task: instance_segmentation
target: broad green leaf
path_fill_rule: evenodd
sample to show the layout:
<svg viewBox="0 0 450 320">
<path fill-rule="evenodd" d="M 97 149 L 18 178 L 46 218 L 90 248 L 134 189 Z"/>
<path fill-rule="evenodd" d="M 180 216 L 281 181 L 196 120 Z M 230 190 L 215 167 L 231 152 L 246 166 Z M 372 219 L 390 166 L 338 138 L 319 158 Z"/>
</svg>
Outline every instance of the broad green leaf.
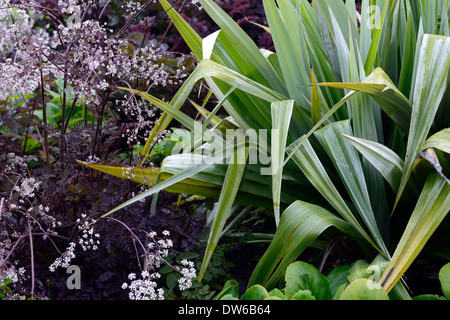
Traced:
<svg viewBox="0 0 450 320">
<path fill-rule="evenodd" d="M 309 301 L 311 301 L 318 300 L 312 295 L 311 291 L 307 290 L 300 290 L 298 291 L 290 297 L 290 300 Z"/>
<path fill-rule="evenodd" d="M 290 97 L 296 100 L 298 104 L 304 108 L 308 106 L 304 95 L 308 98 L 310 97 L 309 93 L 302 87 L 310 83 L 310 79 L 308 75 L 310 63 L 306 51 L 303 34 L 302 33 L 303 27 L 295 9 L 291 1 L 285 0 L 278 1 L 278 5 L 272 0 L 263 0 L 264 7 L 281 68 L 283 72 L 284 80 L 288 89 Z"/>
<path fill-rule="evenodd" d="M 340 287 L 344 285 L 346 286 L 348 284 L 348 280 L 347 278 L 349 274 L 349 271 L 351 267 L 350 265 L 343 265 L 335 268 L 328 273 L 327 277 L 329 281 L 329 286 L 332 297 L 336 296 L 335 295 L 338 291 Z"/>
<path fill-rule="evenodd" d="M 380 287 L 379 288 L 374 281 L 362 278 L 356 280 L 352 282 L 346 287 L 344 291 L 340 297 L 340 300 L 389 300 L 389 298 L 385 291 Z"/>
<path fill-rule="evenodd" d="M 349 270 L 349 274 L 347 278 L 350 283 L 358 279 L 364 278 L 368 278 L 369 276 L 368 270 L 367 270 L 370 265 L 366 260 L 358 260 L 354 262 Z"/>
<path fill-rule="evenodd" d="M 349 208 L 330 178 L 324 167 L 310 143 L 307 139 L 301 147 L 296 150 L 292 158 L 294 162 L 302 171 L 310 182 L 340 215 L 343 218 L 367 241 L 376 248 L 377 247 L 356 218 Z M 288 152 L 296 148 L 296 146 L 299 142 L 297 141 L 287 148 Z"/>
<path fill-rule="evenodd" d="M 312 120 L 314 125 L 318 123 L 322 117 L 321 108 L 318 90 L 317 88 L 313 70 L 311 68 L 311 73 L 312 93 L 311 108 Z"/>
<path fill-rule="evenodd" d="M 347 139 L 375 168 L 380 172 L 396 193 L 399 187 L 404 163 L 402 159 L 393 151 L 379 143 L 350 136 L 343 134 L 343 137 Z"/>
<path fill-rule="evenodd" d="M 286 284 L 285 291 L 286 299 L 289 300 L 300 290 L 308 290 L 316 300 L 331 300 L 331 293 L 329 287 L 329 281 L 318 269 L 311 265 L 302 261 L 298 261 L 289 265 L 286 271 L 285 280 Z"/>
<path fill-rule="evenodd" d="M 255 285 L 249 288 L 248 288 L 246 292 L 241 296 L 240 300 L 254 301 L 258 301 L 266 299 L 270 297 L 268 292 L 267 291 L 263 286 L 259 285 Z"/>
<path fill-rule="evenodd" d="M 417 68 L 410 131 L 409 131 L 406 155 L 405 164 L 399 189 L 394 206 L 394 210 L 402 195 L 404 189 L 411 174 L 416 157 L 422 149 L 428 135 L 437 111 L 446 90 L 450 66 L 450 37 L 445 37 L 428 34 L 424 35 L 419 58 L 419 63 Z"/>
<path fill-rule="evenodd" d="M 224 296 L 229 294 L 235 297 L 238 297 L 239 295 L 239 284 L 234 280 L 228 280 L 225 284 L 222 289 L 213 300 L 221 300 Z"/>
<path fill-rule="evenodd" d="M 450 186 L 438 173 L 432 172 L 427 180 L 406 228 L 399 242 L 390 262 L 380 282 L 387 293 L 389 292 L 395 284 L 409 267 L 421 251 L 431 236 L 438 227 L 450 210 Z"/>
<path fill-rule="evenodd" d="M 213 19 L 220 28 L 227 36 L 231 38 L 235 45 L 250 62 L 255 66 L 254 71 L 261 74 L 270 86 L 279 92 L 284 92 L 285 89 L 283 84 L 278 77 L 271 65 L 264 57 L 256 45 L 248 35 L 240 28 L 238 24 L 234 21 L 212 0 L 199 0 L 202 7 L 208 14 L 211 19 Z"/>
<path fill-rule="evenodd" d="M 294 261 L 301 253 L 307 247 L 325 230 L 333 226 L 342 231 L 347 232 L 352 232 L 347 223 L 324 208 L 301 201 L 297 201 L 287 208 L 283 213 L 281 217 L 279 226 L 269 247 L 259 261 L 249 281 L 249 286 L 260 284 L 269 289 L 274 288 L 279 280 L 284 274 L 288 265 Z"/>
<path fill-rule="evenodd" d="M 450 263 L 448 263 L 443 267 L 442 267 L 439 273 L 439 278 L 441 285 L 442 291 L 449 300 L 450 298 Z"/>
<path fill-rule="evenodd" d="M 140 184 L 149 185 L 155 185 L 159 176 L 160 181 L 164 181 L 173 176 L 173 174 L 162 172 L 157 168 L 143 168 L 125 167 L 103 166 L 105 165 L 92 164 L 79 161 L 80 164 L 116 177 L 133 181 Z M 201 181 L 192 179 L 185 179 L 168 187 L 166 190 L 173 193 L 182 193 L 195 194 L 207 197 L 217 198 L 220 193 L 220 186 L 218 185 Z"/>
<path fill-rule="evenodd" d="M 280 300 L 285 300 L 285 296 L 283 292 L 277 288 L 274 289 L 269 292 L 269 295 L 272 297 L 276 297 L 282 299 Z"/>
<path fill-rule="evenodd" d="M 365 66 L 364 66 L 366 74 L 371 74 L 376 59 L 376 55 L 378 54 L 380 42 L 383 26 L 386 16 L 389 10 L 392 17 L 394 7 L 397 0 L 393 1 L 386 1 L 379 21 L 376 21 L 375 34 L 371 42 L 370 48 L 367 55 L 365 62 Z"/>
<path fill-rule="evenodd" d="M 198 281 L 201 282 L 206 271 L 207 267 L 216 247 L 226 222 L 229 217 L 230 211 L 233 204 L 246 167 L 248 156 L 248 149 L 237 150 L 233 162 L 229 164 L 220 195 L 217 209 L 210 232 L 206 249 L 201 269 L 199 273 Z"/>
<path fill-rule="evenodd" d="M 223 296 L 223 298 L 222 296 L 220 300 L 234 300 L 232 301 L 236 300 L 239 300 L 239 298 L 234 296 L 230 294 L 227 294 Z"/>
<path fill-rule="evenodd" d="M 180 16 L 176 10 L 172 8 L 172 7 L 167 0 L 158 0 L 172 21 L 176 26 L 178 31 L 182 36 L 184 40 L 194 54 L 200 60 L 202 56 L 202 39 L 188 23 Z"/>
<path fill-rule="evenodd" d="M 450 128 L 447 128 L 435 134 L 428 139 L 423 146 L 421 151 L 431 148 L 435 148 L 447 153 L 450 154 Z"/>
<path fill-rule="evenodd" d="M 367 187 L 360 158 L 355 148 L 341 136 L 344 134 L 353 136 L 349 121 L 343 121 L 341 122 L 336 122 L 321 129 L 315 132 L 315 135 L 323 146 L 338 172 L 351 198 L 361 217 L 377 245 L 385 256 L 390 257 L 385 244 L 380 234 L 372 208 L 371 201 Z"/>
<path fill-rule="evenodd" d="M 388 116 L 398 124 L 404 131 L 408 131 L 410 123 L 412 107 L 409 101 L 395 86 L 392 81 L 381 68 L 377 68 L 361 83 L 319 83 L 320 86 L 334 87 L 368 93 L 378 104 Z"/>
<path fill-rule="evenodd" d="M 272 103 L 272 124 L 271 155 L 272 163 L 268 173 L 272 175 L 272 188 L 275 220 L 277 227 L 280 219 L 280 203 L 283 172 L 283 164 L 286 151 L 286 143 L 294 105 L 294 101 L 282 101 L 278 102 Z"/>
<path fill-rule="evenodd" d="M 414 55 L 408 53 L 416 51 L 416 42 L 417 36 L 415 28 L 414 19 L 410 3 L 407 0 L 407 22 L 405 38 L 405 46 L 403 55 L 403 59 L 401 65 L 401 71 L 400 75 L 398 88 L 406 97 L 410 97 L 411 85 L 413 76 L 414 68 Z"/>
</svg>

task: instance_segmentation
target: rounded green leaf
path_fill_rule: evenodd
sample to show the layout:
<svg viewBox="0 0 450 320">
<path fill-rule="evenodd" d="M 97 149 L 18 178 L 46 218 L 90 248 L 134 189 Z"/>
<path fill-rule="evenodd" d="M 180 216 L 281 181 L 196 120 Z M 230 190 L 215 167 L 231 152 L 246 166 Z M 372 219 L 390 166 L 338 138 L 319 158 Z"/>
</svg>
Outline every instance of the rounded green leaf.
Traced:
<svg viewBox="0 0 450 320">
<path fill-rule="evenodd" d="M 233 296 L 234 295 L 228 294 L 224 295 L 223 298 L 222 296 L 220 300 L 239 300 L 238 298 Z"/>
<path fill-rule="evenodd" d="M 169 273 L 167 276 L 166 280 L 168 288 L 170 289 L 174 289 L 177 285 L 178 284 L 178 280 L 181 276 L 179 274 L 175 273 Z"/>
<path fill-rule="evenodd" d="M 440 270 L 439 275 L 439 279 L 441 283 L 442 289 L 443 292 L 448 299 L 450 299 L 450 263 L 448 263 Z"/>
<path fill-rule="evenodd" d="M 352 266 L 349 270 L 349 274 L 347 278 L 348 278 L 349 282 L 353 282 L 354 280 L 364 278 L 368 278 L 369 276 L 369 272 L 368 274 L 367 270 L 370 265 L 366 260 L 359 260 L 355 262 L 354 262 Z"/>
<path fill-rule="evenodd" d="M 250 287 L 242 296 L 240 300 L 263 300 L 267 298 L 269 298 L 269 294 L 265 288 L 260 285 L 255 285 L 251 287 Z"/>
<path fill-rule="evenodd" d="M 342 285 L 347 285 L 348 281 L 347 277 L 349 276 L 349 271 L 351 267 L 350 265 L 345 265 L 334 268 L 332 271 L 331 270 L 327 277 L 330 283 L 329 286 L 332 296 L 334 296 Z"/>
<path fill-rule="evenodd" d="M 276 288 L 274 289 L 269 292 L 269 296 L 272 297 L 280 298 L 281 300 L 285 300 L 285 296 L 283 292 Z"/>
<path fill-rule="evenodd" d="M 329 287 L 329 281 L 316 267 L 304 262 L 299 261 L 291 264 L 287 269 L 285 278 L 286 284 L 285 292 L 286 296 L 286 299 L 290 299 L 301 290 L 309 290 L 315 299 L 320 300 L 331 300 L 331 293 Z"/>
<path fill-rule="evenodd" d="M 362 278 L 354 281 L 347 286 L 341 295 L 340 300 L 389 300 L 389 298 L 385 291 L 378 285 L 374 281 Z"/>
<path fill-rule="evenodd" d="M 230 295 L 233 297 L 238 297 L 239 295 L 239 283 L 234 280 L 228 280 L 223 287 L 221 292 L 213 299 L 216 300 L 223 300 L 226 296 Z"/>
<path fill-rule="evenodd" d="M 316 298 L 312 295 L 311 291 L 307 290 L 299 290 L 298 292 L 293 295 L 290 299 L 291 300 L 316 300 Z"/>
</svg>

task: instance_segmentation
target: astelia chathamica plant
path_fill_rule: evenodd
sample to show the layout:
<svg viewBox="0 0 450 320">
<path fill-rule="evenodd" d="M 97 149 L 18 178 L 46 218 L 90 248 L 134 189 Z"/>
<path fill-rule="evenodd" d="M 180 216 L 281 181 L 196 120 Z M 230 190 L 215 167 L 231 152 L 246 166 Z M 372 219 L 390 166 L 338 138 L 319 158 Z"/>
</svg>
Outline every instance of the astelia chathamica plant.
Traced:
<svg viewBox="0 0 450 320">
<path fill-rule="evenodd" d="M 150 177 L 160 175 L 165 178 L 152 188 L 105 214 L 110 214 L 160 190 L 165 189 L 218 198 L 220 214 L 216 214 L 199 279 L 203 274 L 224 226 L 232 203 L 256 203 L 273 208 L 277 231 L 269 247 L 254 270 L 248 287 L 259 285 L 272 289 L 291 263 L 317 238 L 332 227 L 357 239 L 367 255 L 380 255 L 390 262 L 379 282 L 385 292 L 406 300 L 410 298 L 400 279 L 436 230 L 447 226 L 440 224 L 450 210 L 448 174 L 450 83 L 449 79 L 450 55 L 450 0 L 363 0 L 360 14 L 356 10 L 355 1 L 262 0 L 276 52 L 258 48 L 246 33 L 211 0 L 199 0 L 200 4 L 219 27 L 219 31 L 203 39 L 182 19 L 166 0 L 159 1 L 199 61 L 198 66 L 169 103 L 139 91 L 133 91 L 165 112 L 144 146 L 143 157 L 147 157 L 155 137 L 175 119 L 193 133 L 198 123 L 179 110 L 196 83 L 202 81 L 219 101 L 210 114 L 217 116 L 219 108 L 229 116 L 199 124 L 202 132 L 223 131 L 225 127 L 244 132 L 271 133 L 265 144 L 250 144 L 240 141 L 250 155 L 256 151 L 269 150 L 272 163 L 273 175 L 259 175 L 265 164 L 247 162 L 239 164 L 233 162 L 208 164 L 204 162 L 180 165 L 180 155 L 169 156 L 158 170 L 136 168 L 135 172 L 151 172 Z M 192 147 L 184 158 L 199 159 L 195 153 L 210 148 L 211 141 L 203 138 L 192 142 Z M 218 137 L 225 149 L 230 152 L 228 159 L 248 159 Z M 88 165 L 95 169 L 116 175 L 122 169 Z M 405 218 L 406 229 L 400 229 L 391 221 Z M 446 243 L 441 242 L 440 249 L 445 251 Z"/>
</svg>

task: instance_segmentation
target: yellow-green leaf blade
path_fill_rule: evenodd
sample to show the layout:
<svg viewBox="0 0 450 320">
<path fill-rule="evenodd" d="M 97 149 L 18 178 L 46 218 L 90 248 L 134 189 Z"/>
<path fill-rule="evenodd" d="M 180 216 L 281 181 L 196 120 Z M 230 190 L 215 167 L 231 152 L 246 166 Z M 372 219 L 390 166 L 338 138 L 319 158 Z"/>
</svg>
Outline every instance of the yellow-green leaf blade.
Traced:
<svg viewBox="0 0 450 320">
<path fill-rule="evenodd" d="M 219 199 L 217 212 L 216 212 L 210 232 L 206 250 L 198 279 L 201 282 L 206 271 L 207 267 L 219 240 L 233 204 L 237 193 L 239 189 L 239 184 L 241 183 L 247 162 L 248 153 L 248 149 L 238 150 L 235 155 L 233 163 L 230 163 L 227 170 Z"/>
<path fill-rule="evenodd" d="M 399 201 L 405 187 L 413 169 L 413 166 L 417 156 L 422 149 L 428 135 L 441 101 L 446 90 L 450 66 L 450 37 L 446 37 L 426 34 L 423 38 L 416 75 L 415 90 L 413 101 L 413 107 L 404 168 L 398 194 L 397 195 L 394 209 Z"/>
<path fill-rule="evenodd" d="M 447 153 L 450 154 L 450 128 L 447 128 L 437 133 L 432 136 L 427 140 L 422 148 L 422 151 L 431 148 L 435 148 Z"/>
<path fill-rule="evenodd" d="M 429 239 L 450 210 L 450 185 L 437 173 L 432 173 L 428 178 L 402 237 L 380 282 L 385 290 L 389 292 L 419 254 Z"/>
<path fill-rule="evenodd" d="M 323 146 L 338 172 L 353 202 L 366 226 L 369 230 L 375 242 L 382 252 L 385 257 L 389 257 L 388 251 L 379 231 L 372 207 L 361 161 L 355 148 L 342 137 L 342 134 L 353 135 L 349 120 L 333 123 L 315 132 L 315 135 Z"/>
<path fill-rule="evenodd" d="M 272 174 L 272 187 L 274 211 L 276 225 L 278 226 L 280 218 L 280 202 L 283 171 L 283 164 L 286 148 L 286 143 L 292 114 L 294 105 L 294 101 L 282 101 L 278 102 L 272 103 L 272 125 L 273 127 L 271 145 L 271 155 L 272 162 L 268 174 Z"/>
<path fill-rule="evenodd" d="M 408 99 L 396 88 L 392 81 L 384 71 L 380 68 L 376 68 L 362 83 L 320 83 L 319 86 L 324 86 L 351 90 L 368 93 L 373 98 L 392 120 L 394 120 L 406 133 L 409 129 L 411 116 L 412 106 Z"/>
<path fill-rule="evenodd" d="M 249 287 L 256 284 L 260 284 L 269 289 L 273 288 L 285 272 L 287 266 L 297 258 L 299 254 L 313 242 L 323 231 L 332 226 L 337 228 L 342 231 L 346 232 L 351 229 L 347 223 L 322 207 L 317 206 L 301 201 L 297 201 L 284 211 L 281 217 L 279 226 L 276 232 L 275 236 L 268 249 L 259 261 L 249 281 Z"/>
</svg>

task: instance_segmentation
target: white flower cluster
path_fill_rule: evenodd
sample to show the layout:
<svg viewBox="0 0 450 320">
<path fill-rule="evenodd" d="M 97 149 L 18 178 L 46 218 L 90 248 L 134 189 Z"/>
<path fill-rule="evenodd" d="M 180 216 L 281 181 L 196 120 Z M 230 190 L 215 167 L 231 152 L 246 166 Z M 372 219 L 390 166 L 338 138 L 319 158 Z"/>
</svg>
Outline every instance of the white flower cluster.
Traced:
<svg viewBox="0 0 450 320">
<path fill-rule="evenodd" d="M 157 284 L 154 280 L 160 277 L 160 273 L 153 273 L 151 274 L 147 271 L 143 271 L 141 274 L 142 279 L 136 279 L 136 275 L 132 272 L 128 277 L 131 282 L 128 286 L 127 282 L 122 285 L 122 289 L 129 289 L 129 300 L 164 300 L 164 290 L 160 288 L 157 288 Z"/>
<path fill-rule="evenodd" d="M 91 164 L 95 164 L 99 162 L 100 161 L 100 157 L 99 159 L 98 157 L 94 155 L 95 156 L 89 156 L 86 160 L 85 162 Z"/>
<path fill-rule="evenodd" d="M 195 267 L 194 262 L 183 259 L 180 263 L 185 267 L 181 269 L 180 273 L 184 276 L 177 280 L 181 291 L 188 289 L 192 286 L 192 281 L 196 276 L 196 271 Z"/>
<path fill-rule="evenodd" d="M 146 269 L 141 272 L 142 279 L 136 279 L 136 274 L 134 273 L 129 274 L 129 278 L 132 282 L 129 284 L 124 282 L 121 288 L 129 290 L 129 298 L 132 300 L 164 300 L 164 290 L 160 288 L 157 288 L 156 280 L 161 277 L 160 273 L 154 270 L 161 267 L 161 263 L 165 263 L 183 276 L 178 280 L 179 288 L 183 291 L 189 289 L 192 285 L 192 281 L 196 276 L 196 270 L 193 262 L 192 262 L 185 259 L 180 263 L 185 267 L 180 270 L 180 268 L 176 266 L 174 267 L 167 263 L 165 259 L 168 255 L 170 250 L 173 246 L 172 240 L 166 237 L 170 237 L 170 232 L 166 230 L 162 232 L 164 238 L 159 239 L 156 232 L 151 232 L 147 235 L 149 236 L 148 252 L 146 252 Z"/>
<path fill-rule="evenodd" d="M 166 261 L 165 260 L 169 253 L 169 249 L 173 247 L 173 243 L 171 239 L 167 238 L 168 239 L 156 239 L 158 233 L 154 232 L 149 232 L 149 239 L 151 240 L 148 244 L 147 261 L 146 261 L 150 269 L 159 268 L 162 261 Z M 163 232 L 163 236 L 167 237 L 170 236 L 170 232 L 166 230 Z"/>
<path fill-rule="evenodd" d="M 93 222 L 96 222 L 92 219 L 87 218 L 87 214 L 82 214 L 80 219 L 75 220 L 79 223 L 78 228 L 82 233 L 78 240 L 78 244 L 81 246 L 84 251 L 91 250 L 97 250 L 100 243 L 99 239 L 101 234 L 94 232 Z M 70 266 L 70 262 L 76 257 L 75 253 L 75 249 L 77 244 L 76 242 L 70 242 L 69 245 L 60 257 L 59 257 L 50 265 L 49 269 L 52 273 L 59 267 L 66 268 Z"/>
<path fill-rule="evenodd" d="M 0 100 L 6 100 L 17 93 L 25 95 L 34 92 L 39 88 L 40 82 L 40 72 L 45 76 L 60 73 L 57 66 L 49 62 L 47 52 L 56 46 L 51 38 L 48 24 L 39 28 L 34 27 L 35 23 L 42 15 L 30 8 L 34 5 L 34 1 L 29 1 L 26 7 L 10 0 L 0 0 Z"/>
<path fill-rule="evenodd" d="M 68 247 L 63 253 L 60 257 L 59 257 L 50 265 L 49 270 L 53 273 L 58 267 L 67 268 L 71 265 L 70 264 L 71 260 L 75 258 L 75 254 L 74 252 L 76 244 L 73 242 L 71 242 Z"/>
<path fill-rule="evenodd" d="M 15 153 L 8 153 L 6 156 L 7 164 L 6 162 L 5 171 L 8 172 L 15 172 L 16 168 L 18 171 L 22 173 L 26 173 L 27 171 L 27 165 L 24 158 L 16 155 Z"/>
<path fill-rule="evenodd" d="M 17 268 L 13 265 L 7 265 L 6 261 L 2 257 L 0 253 L 0 286 L 7 285 L 11 289 L 11 284 L 21 283 L 25 277 L 25 268 Z M 11 292 L 5 289 L 4 294 L 3 300 L 17 300 L 22 299 L 20 295 L 16 293 Z"/>
<path fill-rule="evenodd" d="M 33 157 L 27 158 L 15 155 L 14 153 L 8 153 L 6 156 L 5 172 L 11 176 L 16 176 L 17 178 L 15 185 L 12 189 L 16 194 L 11 194 L 10 199 L 5 199 L 5 203 L 7 204 L 8 210 L 4 211 L 19 211 L 23 213 L 28 217 L 33 216 L 34 220 L 38 218 L 44 221 L 51 223 L 53 228 L 60 225 L 60 223 L 53 216 L 49 215 L 50 208 L 39 203 L 34 199 L 36 195 L 35 193 L 39 188 L 42 182 L 37 180 L 33 177 L 29 177 L 28 168 L 26 162 L 35 158 Z"/>
<path fill-rule="evenodd" d="M 34 27 L 36 21 L 43 18 L 38 10 L 42 5 L 29 0 L 0 0 L 0 99 L 5 100 L 18 93 L 26 94 L 34 92 L 40 87 L 41 75 L 49 79 L 66 77 L 68 84 L 73 87 L 73 94 L 84 100 L 87 105 L 91 103 L 99 104 L 104 90 L 115 85 L 118 80 L 134 81 L 138 79 L 147 86 L 166 85 L 172 83 L 178 83 L 186 76 L 182 70 L 177 70 L 176 74 L 170 74 L 163 63 L 158 62 L 164 53 L 153 45 L 159 45 L 158 41 L 150 41 L 140 48 L 133 43 L 133 39 L 127 40 L 97 21 L 82 19 L 82 15 L 87 9 L 109 4 L 110 1 L 86 0 L 58 0 L 59 12 L 53 12 L 63 21 L 67 18 L 66 24 L 61 23 L 53 16 L 47 20 L 55 22 L 55 27 L 49 25 Z M 123 2 L 125 16 L 132 16 L 143 9 L 142 1 L 128 0 Z M 48 15 L 50 11 L 43 11 Z"/>
<path fill-rule="evenodd" d="M 12 213 L 22 213 L 24 217 L 31 219 L 32 224 L 38 226 L 44 234 L 44 239 L 50 235 L 56 233 L 53 229 L 62 223 L 58 221 L 50 214 L 50 207 L 40 203 L 36 193 L 39 189 L 41 182 L 30 176 L 26 162 L 35 158 L 33 157 L 27 158 L 15 155 L 14 153 L 8 153 L 6 157 L 5 172 L 12 183 L 14 183 L 10 197 L 2 199 L 2 213 L 6 212 L 0 216 L 0 220 L 5 217 L 14 220 Z"/>
<path fill-rule="evenodd" d="M 80 8 L 78 2 L 78 0 L 59 0 L 58 3 L 59 6 L 62 13 L 71 14 L 76 13 Z"/>
<path fill-rule="evenodd" d="M 114 84 L 115 79 L 126 79 L 131 82 L 138 79 L 149 86 L 166 86 L 171 76 L 165 69 L 164 65 L 157 62 L 161 54 L 159 49 L 148 46 L 136 49 L 131 56 L 125 48 L 131 48 L 133 44 L 125 39 L 113 36 L 113 30 L 107 28 L 95 20 L 86 20 L 74 24 L 58 26 L 59 32 L 54 34 L 54 41 L 61 39 L 64 46 L 71 46 L 72 50 L 70 70 L 72 77 L 68 78 L 68 82 L 73 86 L 74 93 L 90 102 L 98 104 L 100 100 L 99 93 Z M 173 77 L 185 77 L 181 73 Z"/>
<path fill-rule="evenodd" d="M 92 219 L 87 219 L 87 214 L 81 214 L 82 219 L 76 219 L 77 223 L 80 223 L 78 227 L 79 230 L 82 231 L 82 236 L 79 238 L 78 243 L 84 251 L 91 250 L 97 250 L 100 243 L 99 239 L 101 234 L 97 233 L 94 233 L 94 229 L 93 225 L 96 221 Z"/>
<path fill-rule="evenodd" d="M 155 117 L 155 111 L 158 109 L 146 101 L 141 99 L 137 99 L 134 95 L 130 95 L 128 99 L 121 100 L 117 100 L 116 103 L 121 106 L 118 110 L 119 111 L 123 110 L 124 114 L 129 116 L 136 120 L 136 125 L 130 128 L 125 129 L 125 131 L 122 135 L 122 137 L 127 137 L 127 144 L 131 145 L 137 142 L 139 137 L 143 136 L 147 137 L 149 135 L 154 124 L 153 118 Z"/>
<path fill-rule="evenodd" d="M 16 283 L 21 282 L 24 277 L 25 273 L 25 268 L 21 267 L 17 268 L 17 267 L 13 265 L 8 263 L 4 259 L 4 255 L 5 251 L 1 250 L 0 251 L 0 286 L 4 285 L 7 281 L 9 281 L 13 283 Z"/>
<path fill-rule="evenodd" d="M 13 191 L 17 191 L 20 195 L 21 197 L 28 198 L 32 198 L 35 196 L 34 191 L 38 189 L 40 185 L 40 182 L 36 181 L 36 179 L 32 177 L 30 178 L 26 178 L 22 179 L 20 186 L 15 186 Z"/>
<path fill-rule="evenodd" d="M 199 2 L 199 0 L 190 0 L 191 5 L 193 5 L 197 6 L 200 11 L 202 8 L 202 7 Z"/>
</svg>

